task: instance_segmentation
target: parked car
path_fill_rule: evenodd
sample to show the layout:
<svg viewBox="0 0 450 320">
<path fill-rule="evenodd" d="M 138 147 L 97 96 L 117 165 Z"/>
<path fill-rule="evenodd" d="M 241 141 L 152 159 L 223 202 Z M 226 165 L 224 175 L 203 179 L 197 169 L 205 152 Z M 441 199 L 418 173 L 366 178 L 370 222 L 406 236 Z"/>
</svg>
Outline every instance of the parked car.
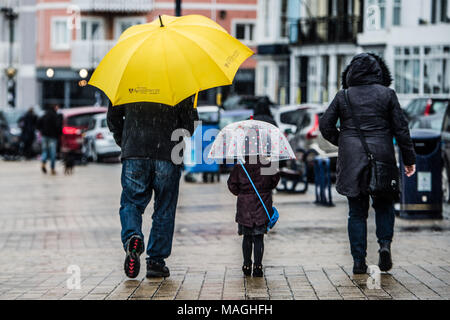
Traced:
<svg viewBox="0 0 450 320">
<path fill-rule="evenodd" d="M 445 112 L 449 103 L 449 99 L 431 98 L 415 98 L 403 109 L 408 119 L 410 120 L 420 116 L 427 116 L 435 114 L 441 114 Z"/>
<path fill-rule="evenodd" d="M 301 104 L 297 105 L 289 105 L 280 107 L 276 109 L 272 109 L 272 113 L 277 124 L 281 132 L 285 134 L 288 139 L 292 138 L 292 135 L 296 133 L 297 129 L 297 125 L 300 117 L 303 115 L 302 110 L 314 108 L 323 108 L 323 105 L 313 104 Z"/>
<path fill-rule="evenodd" d="M 95 114 L 90 120 L 86 130 L 83 134 L 83 144 L 82 151 L 85 158 L 92 161 L 96 162 L 109 157 L 118 157 L 121 152 L 121 148 L 116 143 L 107 125 L 106 113 Z"/>
<path fill-rule="evenodd" d="M 276 106 L 275 105 L 268 97 L 264 96 L 239 95 L 231 95 L 233 96 L 229 96 L 224 102 L 223 105 L 223 109 L 228 111 L 233 110 L 238 110 L 247 109 L 254 110 L 255 107 L 257 103 L 260 99 L 267 99 L 269 102 L 270 107 Z"/>
<path fill-rule="evenodd" d="M 409 128 L 412 129 L 429 129 L 441 132 L 444 116 L 443 112 L 438 114 L 436 114 L 429 116 L 425 116 L 417 117 L 409 121 Z"/>
<path fill-rule="evenodd" d="M 78 108 L 61 109 L 60 112 L 63 117 L 63 124 L 61 142 L 61 154 L 71 153 L 80 159 L 82 155 L 83 137 L 83 133 L 86 131 L 93 116 L 97 114 L 106 113 L 108 108 L 104 107 L 76 107 Z"/>
<path fill-rule="evenodd" d="M 314 181 L 314 158 L 319 155 L 329 157 L 332 171 L 334 174 L 335 170 L 338 153 L 338 147 L 333 145 L 324 139 L 319 130 L 319 120 L 322 115 L 326 111 L 326 107 L 315 107 L 313 108 L 307 108 L 299 110 L 300 114 L 298 118 L 297 129 L 294 137 L 290 139 L 290 143 L 293 149 L 297 154 L 297 156 L 302 156 L 307 166 L 308 181 Z"/>
</svg>

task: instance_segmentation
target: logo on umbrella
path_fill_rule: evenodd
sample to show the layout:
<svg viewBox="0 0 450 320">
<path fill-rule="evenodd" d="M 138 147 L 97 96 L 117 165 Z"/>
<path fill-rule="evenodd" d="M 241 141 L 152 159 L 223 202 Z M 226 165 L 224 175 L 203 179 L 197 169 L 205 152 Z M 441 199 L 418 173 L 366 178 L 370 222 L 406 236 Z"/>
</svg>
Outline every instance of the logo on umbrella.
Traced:
<svg viewBox="0 0 450 320">
<path fill-rule="evenodd" d="M 130 94 L 132 93 L 147 94 L 158 94 L 160 93 L 160 89 L 152 89 L 144 87 L 137 87 L 135 88 L 130 88 L 128 89 Z"/>
</svg>

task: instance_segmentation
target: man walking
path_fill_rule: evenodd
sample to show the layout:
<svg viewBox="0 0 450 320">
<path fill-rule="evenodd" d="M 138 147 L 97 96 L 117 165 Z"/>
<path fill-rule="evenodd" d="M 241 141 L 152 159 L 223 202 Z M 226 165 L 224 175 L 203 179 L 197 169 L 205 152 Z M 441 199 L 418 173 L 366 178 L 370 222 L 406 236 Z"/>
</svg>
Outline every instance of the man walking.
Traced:
<svg viewBox="0 0 450 320">
<path fill-rule="evenodd" d="M 181 166 L 174 163 L 171 157 L 172 149 L 183 140 L 171 141 L 172 133 L 177 129 L 186 129 L 192 136 L 194 129 L 194 121 L 198 120 L 197 110 L 193 106 L 192 96 L 173 107 L 154 103 L 134 103 L 118 106 L 109 106 L 107 115 L 108 127 L 113 134 L 116 142 L 122 149 L 122 173 L 121 178 L 122 190 L 120 212 L 120 217 L 122 228 L 121 237 L 126 253 L 124 267 L 126 275 L 131 278 L 137 277 L 140 269 L 140 255 L 144 250 L 144 236 L 141 229 L 142 225 L 142 215 L 151 199 L 153 191 L 155 196 L 152 226 L 147 246 L 147 277 L 167 277 L 171 274 L 165 263 L 165 259 L 169 257 L 171 252 L 176 208 L 177 204 L 181 171 Z"/>
<path fill-rule="evenodd" d="M 47 173 L 46 164 L 48 158 L 50 158 L 51 166 L 51 171 L 52 175 L 56 175 L 55 166 L 57 147 L 58 141 L 62 133 L 62 117 L 57 113 L 59 109 L 59 105 L 55 105 L 47 110 L 45 114 L 38 120 L 37 127 L 41 133 L 42 137 L 42 154 L 41 159 L 42 163 L 41 168 L 43 173 Z"/>
<path fill-rule="evenodd" d="M 37 116 L 34 112 L 33 107 L 30 107 L 26 113 L 19 119 L 19 125 L 22 129 L 20 138 L 21 142 L 21 153 L 26 159 L 30 159 L 33 155 L 32 148 L 33 143 L 35 140 L 35 132 L 37 120 Z"/>
</svg>

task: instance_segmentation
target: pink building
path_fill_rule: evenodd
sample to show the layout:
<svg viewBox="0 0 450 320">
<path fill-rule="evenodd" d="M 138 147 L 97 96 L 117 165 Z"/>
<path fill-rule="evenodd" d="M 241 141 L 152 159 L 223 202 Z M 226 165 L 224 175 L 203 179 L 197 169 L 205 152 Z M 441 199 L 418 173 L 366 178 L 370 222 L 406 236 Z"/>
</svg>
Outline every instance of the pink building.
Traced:
<svg viewBox="0 0 450 320">
<path fill-rule="evenodd" d="M 40 95 L 39 102 L 42 106 L 58 103 L 66 107 L 106 103 L 103 95 L 90 86 L 84 85 L 102 58 L 115 43 L 122 32 L 132 25 L 150 22 L 162 14 L 174 15 L 175 0 L 37 0 L 37 32 L 38 36 L 36 58 L 37 77 Z M 255 50 L 257 0 L 182 0 L 182 15 L 201 14 L 214 20 L 222 26 L 231 34 Z M 233 92 L 244 94 L 254 94 L 254 83 L 256 60 L 250 57 L 243 65 L 236 76 L 235 83 L 230 87 L 223 88 L 224 93 Z M 200 95 L 200 103 L 215 103 L 215 90 L 210 90 Z"/>
</svg>

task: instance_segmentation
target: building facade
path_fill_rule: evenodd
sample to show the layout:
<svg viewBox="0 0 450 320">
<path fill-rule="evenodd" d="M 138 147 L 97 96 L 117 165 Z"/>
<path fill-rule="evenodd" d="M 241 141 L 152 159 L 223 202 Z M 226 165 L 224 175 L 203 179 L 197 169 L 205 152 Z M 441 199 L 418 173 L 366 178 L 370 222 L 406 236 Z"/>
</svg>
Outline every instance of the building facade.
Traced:
<svg viewBox="0 0 450 320">
<path fill-rule="evenodd" d="M 107 99 L 100 90 L 86 85 L 95 68 L 104 56 L 114 45 L 122 32 L 130 26 L 149 22 L 163 14 L 174 15 L 175 7 L 175 0 L 13 0 L 19 12 L 19 21 L 27 21 L 17 30 L 20 43 L 14 45 L 18 54 L 13 54 L 17 68 L 28 68 L 21 73 L 29 75 L 33 86 L 33 90 L 26 87 L 22 90 L 19 82 L 16 88 L 18 99 L 17 107 L 26 107 L 30 104 L 37 104 L 43 107 L 56 104 L 66 108 L 87 105 L 104 105 Z M 214 20 L 222 26 L 231 34 L 253 49 L 255 44 L 257 0 L 182 0 L 182 15 L 201 14 Z M 241 67 L 236 76 L 233 86 L 223 88 L 222 91 L 244 94 L 254 94 L 256 60 L 250 57 Z M 199 102 L 216 103 L 215 90 L 209 90 L 200 95 Z M 3 20 L 0 20 L 0 64 L 1 66 L 4 41 L 8 28 L 1 25 Z M 0 107 L 6 103 L 6 93 L 0 93 Z M 32 57 L 25 61 L 23 42 Z"/>
<path fill-rule="evenodd" d="M 384 57 L 393 74 L 394 80 L 393 87 L 397 92 L 402 105 L 419 96 L 430 97 L 449 97 L 450 70 L 450 6 L 447 0 L 260 0 L 258 6 L 258 60 L 256 82 L 256 94 L 267 94 L 275 101 L 281 104 L 289 103 L 294 104 L 306 102 L 328 104 L 341 86 L 341 73 L 354 55 L 361 52 L 374 52 Z"/>
<path fill-rule="evenodd" d="M 34 8 L 36 4 L 36 0 L 0 0 L 0 108 L 10 106 L 27 108 L 33 106 L 37 103 L 36 63 L 36 33 L 35 31 L 36 19 Z"/>
</svg>

